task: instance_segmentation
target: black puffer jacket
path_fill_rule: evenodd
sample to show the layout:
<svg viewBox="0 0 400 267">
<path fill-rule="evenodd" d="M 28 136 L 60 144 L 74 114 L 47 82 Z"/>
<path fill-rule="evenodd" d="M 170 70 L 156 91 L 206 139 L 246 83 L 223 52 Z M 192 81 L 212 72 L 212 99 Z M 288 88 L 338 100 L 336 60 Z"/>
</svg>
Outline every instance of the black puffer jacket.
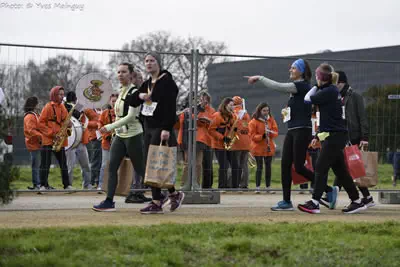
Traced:
<svg viewBox="0 0 400 267">
<path fill-rule="evenodd" d="M 176 121 L 176 100 L 179 90 L 175 82 L 172 77 L 171 73 L 165 70 L 160 73 L 159 78 L 155 84 L 154 88 L 152 89 L 151 100 L 157 103 L 157 106 L 152 116 L 145 116 L 141 115 L 141 118 L 145 125 L 150 128 L 160 128 L 163 130 L 172 131 L 174 125 Z M 148 93 L 149 87 L 151 91 L 151 85 L 152 81 L 151 78 L 144 82 L 140 88 L 140 93 Z"/>
<path fill-rule="evenodd" d="M 369 129 L 364 103 L 363 97 L 352 89 L 349 85 L 346 85 L 341 92 L 343 98 L 343 102 L 345 107 L 345 113 L 346 121 L 349 133 L 350 140 L 359 140 L 368 141 Z"/>
</svg>

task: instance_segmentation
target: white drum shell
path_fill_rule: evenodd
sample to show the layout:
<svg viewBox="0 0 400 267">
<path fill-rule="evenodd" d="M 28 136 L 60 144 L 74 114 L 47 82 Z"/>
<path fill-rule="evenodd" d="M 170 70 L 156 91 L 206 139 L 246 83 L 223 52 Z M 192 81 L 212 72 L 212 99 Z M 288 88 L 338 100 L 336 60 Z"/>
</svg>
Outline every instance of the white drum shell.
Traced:
<svg viewBox="0 0 400 267">
<path fill-rule="evenodd" d="M 78 146 L 82 139 L 83 132 L 83 128 L 82 125 L 79 120 L 74 117 L 71 117 L 72 127 L 71 136 L 68 137 L 68 144 L 65 149 L 67 150 L 75 148 Z"/>
</svg>

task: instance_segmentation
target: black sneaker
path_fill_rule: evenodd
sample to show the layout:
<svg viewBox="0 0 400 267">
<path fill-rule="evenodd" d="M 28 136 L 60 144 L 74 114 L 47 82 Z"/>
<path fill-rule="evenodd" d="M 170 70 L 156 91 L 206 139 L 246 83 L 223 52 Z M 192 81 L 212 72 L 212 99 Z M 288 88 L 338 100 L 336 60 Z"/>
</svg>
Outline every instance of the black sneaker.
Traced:
<svg viewBox="0 0 400 267">
<path fill-rule="evenodd" d="M 374 202 L 372 197 L 368 197 L 366 198 L 362 198 L 361 201 L 364 205 L 368 208 L 372 207 L 376 205 L 376 203 Z"/>
<path fill-rule="evenodd" d="M 314 204 L 314 203 L 311 199 L 304 204 L 299 204 L 298 207 L 299 210 L 305 212 L 313 214 L 321 213 L 320 212 L 319 204 Z"/>
<path fill-rule="evenodd" d="M 359 212 L 367 209 L 367 206 L 362 203 L 357 203 L 353 201 L 348 205 L 348 206 L 343 209 L 342 210 L 343 213 L 348 214 L 358 213 Z"/>
<path fill-rule="evenodd" d="M 171 203 L 170 211 L 172 212 L 180 208 L 183 202 L 185 196 L 184 192 L 177 192 L 176 194 L 172 195 L 169 196 Z"/>
<path fill-rule="evenodd" d="M 329 201 L 327 197 L 325 196 L 326 197 L 322 197 L 319 201 L 319 203 L 327 208 L 329 208 Z"/>
<path fill-rule="evenodd" d="M 144 203 L 145 201 L 137 194 L 133 194 L 135 193 L 131 194 L 130 194 L 126 197 L 125 202 L 126 203 Z"/>
<path fill-rule="evenodd" d="M 148 202 L 152 201 L 152 198 L 149 198 L 147 197 L 142 193 L 138 194 L 137 197 L 141 199 L 145 202 Z"/>
<path fill-rule="evenodd" d="M 144 214 L 163 214 L 163 210 L 161 206 L 162 205 L 158 205 L 153 202 L 150 202 L 146 207 L 140 210 L 141 213 Z"/>
</svg>

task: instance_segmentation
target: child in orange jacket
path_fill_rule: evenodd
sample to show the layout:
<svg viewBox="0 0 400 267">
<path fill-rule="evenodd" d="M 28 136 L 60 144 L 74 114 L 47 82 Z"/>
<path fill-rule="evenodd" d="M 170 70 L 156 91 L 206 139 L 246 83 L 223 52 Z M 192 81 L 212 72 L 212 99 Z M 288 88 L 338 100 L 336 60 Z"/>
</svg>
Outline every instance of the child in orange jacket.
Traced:
<svg viewBox="0 0 400 267">
<path fill-rule="evenodd" d="M 37 111 L 38 105 L 38 98 L 35 96 L 28 98 L 25 103 L 24 108 L 24 130 L 25 142 L 27 149 L 30 153 L 31 157 L 32 177 L 32 181 L 33 187 L 28 187 L 28 189 L 40 189 L 40 178 L 39 174 L 40 160 L 40 151 L 42 135 L 39 131 L 39 115 Z"/>
<path fill-rule="evenodd" d="M 278 136 L 278 129 L 277 124 L 270 112 L 270 108 L 267 103 L 260 103 L 257 107 L 253 115 L 249 125 L 250 130 L 251 146 L 251 154 L 255 157 L 257 165 L 256 176 L 256 193 L 259 193 L 260 186 L 261 182 L 263 163 L 263 161 L 265 165 L 265 169 L 266 187 L 269 190 L 271 181 L 271 168 L 272 158 L 275 154 L 275 142 L 272 140 Z M 267 191 L 273 193 L 273 191 Z"/>
</svg>

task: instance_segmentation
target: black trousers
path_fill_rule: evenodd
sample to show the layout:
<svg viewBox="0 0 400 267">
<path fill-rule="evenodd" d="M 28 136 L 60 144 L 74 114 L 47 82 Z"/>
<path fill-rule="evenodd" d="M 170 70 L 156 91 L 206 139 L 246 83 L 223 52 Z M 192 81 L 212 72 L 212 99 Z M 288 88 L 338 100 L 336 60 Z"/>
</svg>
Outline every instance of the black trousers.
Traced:
<svg viewBox="0 0 400 267">
<path fill-rule="evenodd" d="M 41 186 L 49 187 L 48 181 L 49 169 L 50 169 L 51 161 L 51 155 L 54 154 L 59 164 L 61 171 L 62 182 L 64 187 L 64 189 L 70 185 L 69 180 L 67 164 L 65 150 L 63 147 L 60 151 L 56 152 L 52 150 L 52 146 L 48 145 L 49 146 L 43 146 L 41 150 L 41 154 L 40 175 L 40 182 Z"/>
<path fill-rule="evenodd" d="M 161 141 L 161 137 L 160 137 L 162 130 L 161 128 L 148 128 L 145 122 L 144 127 L 144 158 L 147 159 L 148 152 L 150 144 L 151 145 L 159 145 Z M 161 192 L 161 188 L 151 187 L 152 191 L 152 198 L 157 201 L 161 200 L 162 195 Z M 176 147 L 177 146 L 177 142 L 174 130 L 170 131 L 170 136 L 168 140 L 168 146 L 172 147 Z M 173 193 L 176 191 L 174 186 L 173 188 L 168 189 L 169 193 Z"/>
<path fill-rule="evenodd" d="M 230 151 L 218 149 L 215 149 L 215 153 L 219 164 L 219 173 L 218 188 L 228 188 L 228 170 L 229 166 L 231 166 L 232 174 L 232 188 L 238 188 L 241 175 L 241 172 L 238 160 L 238 155 L 239 151 Z"/>
<path fill-rule="evenodd" d="M 309 147 L 308 152 L 311 158 L 313 169 L 315 169 L 317 159 L 319 155 L 320 151 L 320 149 L 310 149 Z M 300 184 L 300 189 L 308 189 L 308 183 L 304 183 L 306 184 Z M 311 188 L 314 188 L 314 184 L 311 183 Z"/>
<path fill-rule="evenodd" d="M 358 187 L 358 188 L 362 194 L 365 198 L 369 196 L 370 196 L 370 192 L 369 192 L 368 188 L 364 187 Z M 351 139 L 351 144 L 360 146 L 359 145 L 361 141 L 360 139 L 353 139 L 352 141 Z M 338 177 L 335 177 L 334 184 L 334 185 L 339 186 L 340 189 L 342 186 L 338 179 Z"/>
<path fill-rule="evenodd" d="M 312 132 L 311 128 L 300 128 L 294 129 L 288 131 L 285 137 L 282 154 L 281 167 L 281 178 L 283 193 L 283 200 L 287 201 L 291 201 L 291 186 L 292 182 L 291 169 L 293 162 L 297 173 L 303 176 L 309 180 L 309 181 L 313 182 L 314 178 L 314 173 L 306 168 L 304 164 L 306 156 L 306 152 L 309 144 L 312 138 Z"/>
<path fill-rule="evenodd" d="M 212 188 L 213 182 L 213 149 L 210 147 L 205 145 L 203 152 L 203 159 L 202 163 L 203 175 L 202 188 Z"/>
<path fill-rule="evenodd" d="M 140 134 L 135 136 L 127 138 L 122 138 L 118 136 L 115 137 L 111 145 L 110 153 L 109 176 L 107 198 L 113 200 L 118 183 L 118 170 L 120 166 L 121 162 L 126 155 L 128 155 L 131 161 L 133 167 L 139 176 L 144 177 L 145 171 L 144 164 L 143 151 L 143 136 L 144 135 Z"/>
<path fill-rule="evenodd" d="M 256 173 L 256 187 L 260 187 L 262 175 L 263 163 L 265 164 L 265 171 L 266 187 L 269 187 L 271 183 L 271 170 L 272 156 L 264 156 L 266 157 L 260 156 L 255 156 L 257 166 Z"/>
<path fill-rule="evenodd" d="M 315 172 L 315 186 L 313 194 L 313 199 L 318 200 L 321 198 L 327 183 L 327 173 L 331 167 L 338 180 L 343 186 L 352 201 L 357 200 L 359 196 L 357 189 L 351 177 L 345 164 L 344 154 L 343 150 L 347 141 L 347 133 L 343 132 L 336 132 L 329 135 L 322 144 L 321 152 L 317 160 Z"/>
</svg>

